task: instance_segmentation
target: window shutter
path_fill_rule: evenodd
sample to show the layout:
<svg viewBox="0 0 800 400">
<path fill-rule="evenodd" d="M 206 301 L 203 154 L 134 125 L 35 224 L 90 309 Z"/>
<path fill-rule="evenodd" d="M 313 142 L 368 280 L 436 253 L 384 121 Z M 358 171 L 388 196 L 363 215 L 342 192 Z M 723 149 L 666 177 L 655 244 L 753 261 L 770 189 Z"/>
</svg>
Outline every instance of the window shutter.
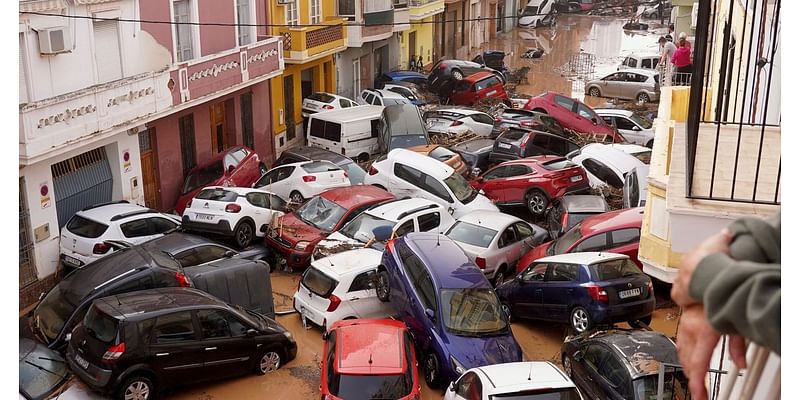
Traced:
<svg viewBox="0 0 800 400">
<path fill-rule="evenodd" d="M 108 82 L 122 78 L 122 73 L 118 25 L 118 21 L 97 21 L 93 22 L 95 42 L 95 55 L 97 63 L 98 73 L 98 78 L 100 83 Z"/>
<path fill-rule="evenodd" d="M 24 45 L 24 37 L 21 32 L 19 35 L 19 104 L 28 103 L 28 94 L 26 76 L 24 65 L 25 48 Z"/>
</svg>

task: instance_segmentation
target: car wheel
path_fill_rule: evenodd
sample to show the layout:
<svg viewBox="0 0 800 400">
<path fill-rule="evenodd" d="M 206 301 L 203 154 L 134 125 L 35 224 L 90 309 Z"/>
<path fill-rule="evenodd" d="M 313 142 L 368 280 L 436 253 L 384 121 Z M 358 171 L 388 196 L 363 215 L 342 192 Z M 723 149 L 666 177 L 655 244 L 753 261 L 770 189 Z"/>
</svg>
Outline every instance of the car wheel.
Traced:
<svg viewBox="0 0 800 400">
<path fill-rule="evenodd" d="M 255 371 L 257 375 L 264 375 L 267 373 L 273 372 L 279 369 L 282 364 L 282 359 L 280 353 L 274 350 L 269 350 L 260 356 L 257 366 Z"/>
<path fill-rule="evenodd" d="M 573 371 L 570 358 L 565 354 L 563 354 L 562 357 L 562 365 L 564 369 L 564 371 L 572 380 L 573 376 Z"/>
<path fill-rule="evenodd" d="M 630 327 L 636 329 L 643 328 L 650 325 L 652 319 L 652 315 L 648 315 L 648 316 L 635 320 L 631 320 L 627 322 Z"/>
<path fill-rule="evenodd" d="M 599 89 L 595 87 L 593 87 L 589 89 L 589 95 L 595 97 L 601 97 L 601 93 Z"/>
<path fill-rule="evenodd" d="M 440 377 L 439 362 L 437 357 L 434 353 L 430 353 L 425 357 L 424 370 L 426 384 L 433 389 L 438 389 L 438 384 Z"/>
<path fill-rule="evenodd" d="M 502 302 L 501 305 L 501 309 L 505 314 L 507 317 L 509 322 L 513 321 L 512 320 L 512 313 L 510 305 L 506 302 Z"/>
<path fill-rule="evenodd" d="M 241 249 L 245 248 L 250 245 L 254 235 L 254 228 L 251 222 L 245 221 L 241 221 L 236 227 L 234 231 L 234 240 L 237 246 Z"/>
<path fill-rule="evenodd" d="M 588 312 L 582 307 L 578 306 L 573 309 L 570 315 L 570 324 L 573 329 L 574 330 L 579 333 L 583 333 L 584 332 L 591 328 L 591 320 Z"/>
<path fill-rule="evenodd" d="M 499 269 L 495 274 L 492 280 L 492 284 L 495 288 L 499 286 L 504 282 L 506 271 L 506 266 L 504 265 L 499 268 Z"/>
<path fill-rule="evenodd" d="M 452 71 L 452 75 L 453 79 L 460 81 L 461 80 L 464 78 L 463 73 L 459 70 L 455 69 L 453 70 Z"/>
<path fill-rule="evenodd" d="M 547 209 L 548 203 L 549 205 L 549 200 L 546 195 L 541 190 L 535 189 L 526 194 L 526 204 L 530 213 L 537 216 L 544 214 Z"/>
<path fill-rule="evenodd" d="M 383 270 L 378 272 L 377 276 L 376 293 L 379 300 L 383 302 L 389 302 L 390 288 L 389 279 L 387 271 Z"/>
<path fill-rule="evenodd" d="M 645 93 L 641 93 L 637 95 L 637 101 L 643 103 L 647 103 L 650 101 L 649 96 Z"/>
<path fill-rule="evenodd" d="M 300 192 L 296 191 L 292 191 L 290 195 L 290 201 L 295 202 L 293 203 L 301 204 L 304 202 L 304 198 Z"/>
<path fill-rule="evenodd" d="M 118 399 L 123 400 L 151 400 L 156 398 L 155 386 L 150 378 L 143 376 L 134 376 L 127 379 L 120 388 L 118 395 Z"/>
</svg>

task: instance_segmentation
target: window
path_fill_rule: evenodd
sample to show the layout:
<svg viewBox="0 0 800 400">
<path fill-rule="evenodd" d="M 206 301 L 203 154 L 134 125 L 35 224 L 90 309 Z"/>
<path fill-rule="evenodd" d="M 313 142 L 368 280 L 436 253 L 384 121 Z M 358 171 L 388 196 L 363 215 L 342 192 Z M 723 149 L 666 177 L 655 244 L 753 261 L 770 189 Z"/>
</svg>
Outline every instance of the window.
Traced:
<svg viewBox="0 0 800 400">
<path fill-rule="evenodd" d="M 517 242 L 517 238 L 515 229 L 514 229 L 513 225 L 505 228 L 500 237 L 498 244 L 498 248 L 502 248 Z"/>
<path fill-rule="evenodd" d="M 374 289 L 375 285 L 375 271 L 367 271 L 358 275 L 354 278 L 348 291 L 349 292 Z"/>
<path fill-rule="evenodd" d="M 248 92 L 243 94 L 240 96 L 241 110 L 242 136 L 244 145 L 251 149 L 255 148 L 254 143 L 253 116 L 252 107 L 252 93 Z"/>
<path fill-rule="evenodd" d="M 490 77 L 489 79 L 485 79 L 480 81 L 475 84 L 475 91 L 479 91 L 484 90 L 491 86 L 492 86 L 493 82 Z"/>
<path fill-rule="evenodd" d="M 562 107 L 563 107 L 571 111 L 574 105 L 574 101 L 571 99 L 567 98 L 563 96 L 556 95 L 555 97 L 554 95 L 555 102 Z"/>
<path fill-rule="evenodd" d="M 154 335 L 156 342 L 162 344 L 196 340 L 195 336 L 191 314 L 189 311 L 185 311 L 159 316 L 156 321 L 156 325 L 154 328 Z"/>
<path fill-rule="evenodd" d="M 614 122 L 614 118 L 613 118 L 609 116 L 602 116 L 601 118 L 610 126 L 615 126 Z"/>
<path fill-rule="evenodd" d="M 481 399 L 481 395 L 482 385 L 480 380 L 474 372 L 470 372 L 458 381 L 456 385 L 456 394 L 461 397 L 468 400 Z"/>
<path fill-rule="evenodd" d="M 533 172 L 530 167 L 523 165 L 513 165 L 509 167 L 509 172 L 508 177 L 515 177 L 529 174 Z"/>
<path fill-rule="evenodd" d="M 173 229 L 177 227 L 177 223 L 174 222 L 167 219 L 158 217 L 154 217 L 149 219 L 150 227 L 152 234 L 162 234 Z"/>
<path fill-rule="evenodd" d="M 416 185 L 436 196 L 448 202 L 452 202 L 452 199 L 450 195 L 447 191 L 443 184 L 433 177 L 427 174 L 423 174 L 424 178 L 424 182 L 421 186 L 418 180 L 416 183 L 412 182 Z"/>
<path fill-rule="evenodd" d="M 639 196 L 639 189 L 638 178 L 636 173 L 631 172 L 626 175 L 626 185 L 629 189 L 628 188 L 629 193 L 627 201 L 628 201 L 627 207 L 635 207 L 640 205 Z"/>
<path fill-rule="evenodd" d="M 268 196 L 267 194 L 268 200 L 268 208 L 272 209 L 273 210 L 278 210 L 280 211 L 285 210 L 286 206 L 286 202 L 278 196 L 277 195 L 269 194 Z"/>
<path fill-rule="evenodd" d="M 491 125 L 494 125 L 494 121 L 490 116 L 480 113 L 482 114 L 475 114 L 471 115 L 471 118 L 475 121 L 479 123 Z"/>
<path fill-rule="evenodd" d="M 398 251 L 413 286 L 417 294 L 425 307 L 433 310 L 437 310 L 434 286 L 425 266 L 419 258 L 409 249 L 403 246 L 398 246 Z"/>
<path fill-rule="evenodd" d="M 493 169 L 489 171 L 484 175 L 483 180 L 490 180 L 494 179 L 503 178 L 509 176 L 510 166 L 502 166 Z"/>
<path fill-rule="evenodd" d="M 548 274 L 546 278 L 547 281 L 575 281 L 577 278 L 577 266 L 573 264 L 566 264 L 559 263 L 555 264 L 551 264 L 551 268 L 548 270 Z"/>
<path fill-rule="evenodd" d="M 298 17 L 297 0 L 289 0 L 285 5 L 285 20 L 287 25 L 294 26 L 298 25 Z"/>
<path fill-rule="evenodd" d="M 355 6 L 356 0 L 338 0 L 338 15 L 344 17 L 352 17 L 354 18 L 356 14 L 356 10 Z"/>
<path fill-rule="evenodd" d="M 184 174 L 196 166 L 195 143 L 195 138 L 193 120 L 193 114 L 190 114 L 180 117 L 179 122 L 180 141 L 181 149 L 181 156 Z"/>
<path fill-rule="evenodd" d="M 347 108 L 351 106 L 351 105 L 350 101 L 343 99 L 339 99 L 339 103 L 341 108 Z"/>
<path fill-rule="evenodd" d="M 264 193 L 248 193 L 245 197 L 248 202 L 254 206 L 261 208 L 269 208 L 267 197 Z"/>
<path fill-rule="evenodd" d="M 636 68 L 637 64 L 637 60 L 631 57 L 627 57 L 623 62 L 623 66 L 624 65 L 631 68 Z"/>
<path fill-rule="evenodd" d="M 322 120 L 320 119 L 312 118 L 310 125 L 310 136 L 335 142 L 341 142 L 341 126 L 339 123 Z"/>
<path fill-rule="evenodd" d="M 124 236 L 128 238 L 147 236 L 151 234 L 147 221 L 147 219 L 140 219 L 128 222 L 127 222 L 120 225 L 120 228 Z"/>
<path fill-rule="evenodd" d="M 550 144 L 551 136 L 544 134 L 540 134 L 532 133 L 533 137 L 529 142 L 527 154 L 529 155 L 540 154 L 544 154 L 549 153 Z"/>
<path fill-rule="evenodd" d="M 422 215 L 418 217 L 418 224 L 420 232 L 425 232 L 430 231 L 435 229 L 439 226 L 441 218 L 439 212 L 435 212 Z"/>
<path fill-rule="evenodd" d="M 378 119 L 374 119 L 370 121 L 371 131 L 371 137 L 376 139 L 379 135 L 380 129 L 380 120 Z"/>
<path fill-rule="evenodd" d="M 643 59 L 642 62 L 642 68 L 649 69 L 653 69 L 654 67 L 652 63 L 652 59 L 648 59 Z"/>
<path fill-rule="evenodd" d="M 176 260 L 184 267 L 202 264 L 210 261 L 219 259 L 225 256 L 229 249 L 220 246 L 212 245 L 206 245 L 193 248 L 195 249 L 186 250 L 175 255 Z"/>
<path fill-rule="evenodd" d="M 105 20 L 101 21 L 93 21 L 93 26 L 96 64 L 98 76 L 98 83 L 104 83 L 122 78 L 122 65 L 120 49 L 118 21 L 114 20 Z"/>
<path fill-rule="evenodd" d="M 618 189 L 622 189 L 623 183 L 617 174 L 607 166 L 598 161 L 591 158 L 587 158 L 581 162 L 583 167 L 590 173 L 599 179 Z"/>
<path fill-rule="evenodd" d="M 601 251 L 607 248 L 607 242 L 606 233 L 601 233 L 585 239 L 576 246 L 569 252 L 576 252 Z"/>
<path fill-rule="evenodd" d="M 643 273 L 634 262 L 627 258 L 606 261 L 598 264 L 594 264 L 589 267 L 593 280 L 599 280 L 603 281 L 617 279 L 630 276 L 641 276 Z"/>
<path fill-rule="evenodd" d="M 254 42 L 254 34 L 255 26 L 247 26 L 253 24 L 251 6 L 251 0 L 236 0 L 236 7 L 238 28 L 237 35 L 239 47 Z"/>
<path fill-rule="evenodd" d="M 230 335 L 230 331 L 228 322 L 222 312 L 218 310 L 198 310 L 197 315 L 200 326 L 203 339 L 209 339 L 229 337 Z"/>
<path fill-rule="evenodd" d="M 397 177 L 415 185 L 419 183 L 422 178 L 422 173 L 415 169 L 404 165 L 397 162 L 394 167 L 394 173 Z"/>
<path fill-rule="evenodd" d="M 616 126 L 618 129 L 625 130 L 634 130 L 636 126 L 633 123 L 633 122 L 625 118 L 617 117 L 616 120 Z"/>
<path fill-rule="evenodd" d="M 338 392 L 338 380 L 335 371 L 336 338 L 336 330 L 332 330 L 329 335 L 327 342 L 327 348 L 326 361 L 327 370 L 322 372 L 327 374 L 328 389 L 332 392 Z"/>
<path fill-rule="evenodd" d="M 533 264 L 527 268 L 525 272 L 523 272 L 522 277 L 522 281 L 544 281 L 547 269 L 547 264 Z"/>
<path fill-rule="evenodd" d="M 177 62 L 183 62 L 194 58 L 194 42 L 193 38 L 194 32 L 194 25 L 186 24 L 191 21 L 190 4 L 190 0 L 175 0 L 173 3 L 174 21 L 176 24 L 174 25 L 175 49 Z"/>
<path fill-rule="evenodd" d="M 25 35 L 24 33 L 19 33 L 19 104 L 28 103 L 27 71 L 25 67 L 26 54 Z"/>
<path fill-rule="evenodd" d="M 449 230 L 446 234 L 452 240 L 483 248 L 488 248 L 494 238 L 498 233 L 498 231 L 485 227 L 458 220 Z"/>
<path fill-rule="evenodd" d="M 582 104 L 578 104 L 578 108 L 577 113 L 582 117 L 590 120 L 594 117 L 594 113 L 586 106 Z"/>
</svg>

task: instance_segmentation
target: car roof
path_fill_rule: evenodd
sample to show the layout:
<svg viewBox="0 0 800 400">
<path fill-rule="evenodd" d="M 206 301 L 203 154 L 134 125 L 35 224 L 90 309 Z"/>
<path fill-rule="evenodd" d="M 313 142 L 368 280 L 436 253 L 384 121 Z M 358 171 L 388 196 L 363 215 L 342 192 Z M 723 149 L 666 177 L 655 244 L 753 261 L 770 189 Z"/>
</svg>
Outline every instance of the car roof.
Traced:
<svg viewBox="0 0 800 400">
<path fill-rule="evenodd" d="M 371 248 L 359 248 L 338 253 L 313 261 L 312 266 L 326 275 L 330 277 L 335 278 L 355 272 L 357 273 L 372 269 L 379 265 L 382 256 L 382 252 Z"/>
<path fill-rule="evenodd" d="M 113 317 L 137 320 L 147 319 L 157 315 L 165 314 L 177 309 L 188 307 L 213 306 L 227 306 L 223 301 L 207 293 L 197 289 L 181 287 L 161 287 L 163 288 L 150 289 L 124 293 L 106 297 L 95 300 L 95 305 L 103 312 Z"/>
<path fill-rule="evenodd" d="M 618 71 L 615 71 L 615 73 L 619 72 L 628 73 L 636 73 L 650 77 L 651 76 L 658 75 L 660 71 L 649 69 L 633 68 L 630 68 L 622 70 Z"/>
<path fill-rule="evenodd" d="M 482 379 L 485 383 L 487 380 L 492 387 L 485 388 L 487 392 L 497 394 L 515 392 L 526 390 L 553 388 L 553 389 L 575 387 L 574 383 L 560 370 L 549 361 L 530 361 L 526 362 L 515 362 L 489 365 L 476 368 L 488 379 Z"/>
<path fill-rule="evenodd" d="M 431 144 L 429 145 L 419 145 L 408 147 L 407 149 L 421 154 L 428 155 L 437 148 L 441 147 L 445 147 L 437 144 Z"/>
<path fill-rule="evenodd" d="M 635 144 L 613 143 L 604 144 L 618 150 L 620 150 L 628 154 L 636 154 L 638 153 L 652 151 L 652 149 L 639 145 Z"/>
<path fill-rule="evenodd" d="M 630 330 L 614 329 L 607 331 L 601 331 L 588 336 L 588 339 L 599 341 L 607 344 L 624 359 L 632 378 L 658 374 L 658 368 L 661 363 L 680 364 L 674 342 L 662 333 L 657 331 L 641 330 Z"/>
<path fill-rule="evenodd" d="M 602 108 L 598 108 L 594 110 L 598 115 L 621 116 L 629 117 L 633 115 L 633 111 L 622 109 Z"/>
<path fill-rule="evenodd" d="M 445 289 L 480 288 L 489 288 L 490 286 L 484 275 L 466 255 L 456 242 L 442 234 L 427 232 L 411 232 L 399 238 L 406 243 L 423 262 L 434 280 L 438 283 L 438 287 Z"/>
<path fill-rule="evenodd" d="M 581 227 L 581 236 L 584 237 L 592 235 L 596 233 L 605 232 L 612 230 L 627 228 L 641 228 L 644 210 L 644 207 L 638 207 L 612 211 L 592 216 L 585 219 L 580 223 Z"/>
<path fill-rule="evenodd" d="M 597 143 L 590 143 L 578 150 L 580 154 L 602 160 L 607 164 L 617 169 L 622 172 L 628 172 L 637 166 L 644 165 L 642 161 L 625 151 L 626 147 L 618 148 L 607 144 Z M 647 147 L 643 149 L 649 150 Z"/>
<path fill-rule="evenodd" d="M 431 210 L 441 208 L 439 204 L 431 200 L 420 198 L 405 198 L 387 202 L 370 209 L 364 212 L 374 216 L 378 216 L 384 219 L 392 221 L 397 221 L 405 216 L 425 210 Z"/>
<path fill-rule="evenodd" d="M 222 186 L 208 186 L 200 190 L 213 189 L 218 189 L 233 192 L 241 196 L 246 195 L 250 193 L 259 193 L 270 194 L 274 195 L 274 193 L 266 190 L 254 188 L 244 187 Z M 306 161 L 302 163 L 307 163 L 312 161 Z M 208 201 L 213 201 L 212 199 Z"/>
<path fill-rule="evenodd" d="M 144 214 L 147 213 L 158 213 L 158 211 L 137 205 L 138 204 L 123 203 L 119 203 L 108 204 L 82 210 L 76 213 L 83 217 L 107 224 L 115 217 L 131 213 L 131 216 Z"/>
<path fill-rule="evenodd" d="M 468 213 L 458 218 L 458 221 L 488 228 L 498 231 L 515 222 L 524 222 L 522 219 L 508 214 L 497 211 L 481 210 L 477 210 Z"/>
<path fill-rule="evenodd" d="M 385 106 L 371 105 L 360 105 L 341 109 L 337 109 L 311 114 L 309 118 L 341 123 L 356 121 L 367 119 L 375 119 L 379 118 Z"/>
<path fill-rule="evenodd" d="M 387 160 L 394 162 L 401 162 L 420 170 L 438 179 L 444 179 L 453 174 L 455 170 L 451 167 L 426 155 L 420 154 L 410 150 L 399 148 L 390 151 L 387 156 Z"/>
<path fill-rule="evenodd" d="M 464 77 L 464 79 L 463 80 L 468 82 L 473 83 L 486 78 L 490 76 L 494 76 L 496 75 L 492 73 L 487 71 L 480 71 L 482 72 L 477 72 L 468 76 Z"/>
<path fill-rule="evenodd" d="M 142 247 L 153 251 L 162 250 L 174 255 L 186 249 L 206 245 L 214 245 L 227 248 L 229 247 L 206 237 L 182 232 L 172 232 L 161 237 L 149 241 L 142 244 Z"/>
<path fill-rule="evenodd" d="M 398 93 L 391 91 L 387 89 L 368 89 L 364 91 L 369 91 L 377 94 L 384 98 L 399 98 L 406 99 L 404 96 Z"/>
<path fill-rule="evenodd" d="M 347 324 L 333 325 L 337 333 L 336 339 L 337 353 L 335 371 L 341 374 L 371 375 L 388 374 L 400 374 L 410 367 L 406 365 L 405 350 L 403 339 L 404 326 L 400 321 L 366 320 L 354 320 Z"/>
<path fill-rule="evenodd" d="M 606 200 L 602 196 L 596 195 L 565 195 L 560 200 L 564 208 L 569 212 L 579 213 L 584 212 L 593 212 L 597 211 L 604 212 L 609 210 L 609 206 Z"/>
<path fill-rule="evenodd" d="M 358 185 L 354 186 L 342 187 L 328 190 L 319 195 L 324 198 L 333 202 L 347 209 L 358 207 L 362 205 L 375 203 L 395 199 L 395 196 L 384 190 L 371 185 Z"/>
<path fill-rule="evenodd" d="M 660 57 L 660 54 L 656 51 L 639 51 L 637 52 L 633 52 L 629 53 L 626 57 L 640 58 L 649 57 Z"/>
<path fill-rule="evenodd" d="M 492 148 L 494 144 L 495 140 L 486 138 L 476 138 L 456 144 L 450 147 L 451 150 L 470 151 L 475 151 L 483 149 Z"/>
<path fill-rule="evenodd" d="M 348 161 L 353 162 L 350 159 L 332 151 L 318 147 L 312 146 L 299 146 L 285 150 L 285 152 L 307 158 L 311 160 L 326 160 L 331 161 L 337 164 L 341 163 L 343 161 Z"/>
<path fill-rule="evenodd" d="M 535 260 L 535 262 L 555 262 L 569 264 L 588 265 L 595 264 L 607 261 L 621 259 L 628 259 L 628 255 L 614 253 L 602 252 L 577 252 L 575 253 L 567 253 L 545 257 Z"/>
</svg>

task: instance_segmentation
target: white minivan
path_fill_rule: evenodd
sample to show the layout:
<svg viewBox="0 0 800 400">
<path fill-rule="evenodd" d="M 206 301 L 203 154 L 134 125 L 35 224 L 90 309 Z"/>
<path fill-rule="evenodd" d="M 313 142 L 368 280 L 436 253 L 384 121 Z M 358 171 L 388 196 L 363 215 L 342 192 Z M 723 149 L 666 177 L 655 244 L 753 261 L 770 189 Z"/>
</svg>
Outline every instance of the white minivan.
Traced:
<svg viewBox="0 0 800 400">
<path fill-rule="evenodd" d="M 307 139 L 309 145 L 325 149 L 361 161 L 365 161 L 378 152 L 378 144 L 379 122 L 384 106 L 363 105 L 344 109 L 317 113 L 309 116 Z"/>
</svg>

